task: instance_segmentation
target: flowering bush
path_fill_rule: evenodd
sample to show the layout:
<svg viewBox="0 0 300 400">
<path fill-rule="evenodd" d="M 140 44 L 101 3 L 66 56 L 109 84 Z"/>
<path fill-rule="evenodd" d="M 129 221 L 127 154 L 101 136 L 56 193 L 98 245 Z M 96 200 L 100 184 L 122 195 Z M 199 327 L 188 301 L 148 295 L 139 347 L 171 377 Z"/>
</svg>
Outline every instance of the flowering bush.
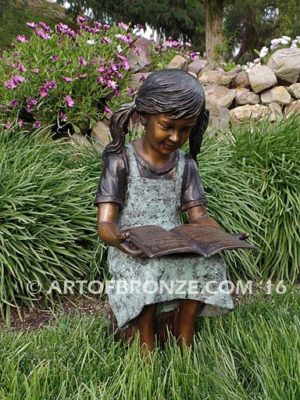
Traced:
<svg viewBox="0 0 300 400">
<path fill-rule="evenodd" d="M 130 100 L 130 94 L 127 89 L 127 84 L 130 73 L 127 58 L 128 51 L 133 46 L 133 37 L 125 24 L 111 25 L 101 23 L 97 21 L 89 21 L 84 17 L 78 17 L 76 30 L 63 23 L 56 24 L 54 32 L 45 22 L 36 23 L 32 22 L 27 23 L 28 28 L 33 30 L 34 34 L 29 40 L 23 35 L 17 36 L 12 49 L 3 52 L 0 59 L 0 93 L 1 99 L 0 116 L 6 129 L 15 121 L 21 126 L 26 122 L 32 122 L 35 128 L 45 124 L 57 124 L 59 128 L 65 124 L 71 123 L 78 126 L 82 129 L 91 126 L 94 121 L 109 113 L 122 102 Z"/>
</svg>

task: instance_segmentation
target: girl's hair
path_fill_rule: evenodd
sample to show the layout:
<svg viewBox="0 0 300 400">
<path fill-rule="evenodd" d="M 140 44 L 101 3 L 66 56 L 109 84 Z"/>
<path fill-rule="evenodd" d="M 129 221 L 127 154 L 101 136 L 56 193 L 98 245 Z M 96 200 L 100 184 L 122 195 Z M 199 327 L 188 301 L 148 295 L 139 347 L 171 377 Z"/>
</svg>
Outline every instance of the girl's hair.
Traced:
<svg viewBox="0 0 300 400">
<path fill-rule="evenodd" d="M 209 113 L 205 106 L 205 95 L 203 87 L 199 80 L 186 72 L 176 69 L 165 69 L 151 73 L 143 83 L 140 88 L 133 103 L 125 104 L 111 116 L 109 126 L 113 141 L 107 145 L 104 151 L 104 155 L 113 152 L 121 152 L 125 143 L 125 136 L 128 131 L 128 127 L 129 121 L 134 112 L 141 114 L 165 114 L 174 119 L 184 118 L 185 119 L 197 117 L 196 123 L 192 130 L 189 138 L 190 154 L 197 163 L 197 155 L 200 151 L 203 135 L 208 126 Z"/>
</svg>

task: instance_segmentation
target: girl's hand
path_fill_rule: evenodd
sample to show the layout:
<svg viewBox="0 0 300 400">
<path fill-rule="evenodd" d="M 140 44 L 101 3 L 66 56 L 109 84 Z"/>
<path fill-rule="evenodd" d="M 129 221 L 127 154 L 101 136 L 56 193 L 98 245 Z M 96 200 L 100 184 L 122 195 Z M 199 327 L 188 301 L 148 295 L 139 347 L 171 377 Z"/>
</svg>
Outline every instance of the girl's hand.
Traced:
<svg viewBox="0 0 300 400">
<path fill-rule="evenodd" d="M 140 249 L 130 242 L 130 240 L 124 240 L 117 246 L 120 250 L 132 256 L 137 257 L 145 258 L 147 257 L 145 253 Z M 126 233 L 122 235 L 127 235 L 126 238 L 130 237 L 129 236 L 129 233 Z"/>
</svg>

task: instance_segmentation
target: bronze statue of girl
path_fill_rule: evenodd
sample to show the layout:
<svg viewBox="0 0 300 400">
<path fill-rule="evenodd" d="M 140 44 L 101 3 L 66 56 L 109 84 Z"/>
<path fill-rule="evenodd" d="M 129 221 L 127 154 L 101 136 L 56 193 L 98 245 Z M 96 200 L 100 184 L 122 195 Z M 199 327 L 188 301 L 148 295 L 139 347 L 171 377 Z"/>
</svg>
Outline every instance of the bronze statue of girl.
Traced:
<svg viewBox="0 0 300 400">
<path fill-rule="evenodd" d="M 157 328 L 159 319 L 168 321 L 180 347 L 184 345 L 191 346 L 193 342 L 194 326 L 197 315 L 214 316 L 233 311 L 234 305 L 230 293 L 223 290 L 207 290 L 206 284 L 214 282 L 215 288 L 219 282 L 226 281 L 226 265 L 218 254 L 209 258 L 190 255 L 177 255 L 148 259 L 140 251 L 126 243 L 126 229 L 144 225 L 159 225 L 168 230 L 181 224 L 179 212 L 187 212 L 188 223 L 205 223 L 219 228 L 218 224 L 207 215 L 206 208 L 206 199 L 198 171 L 197 156 L 200 150 L 203 135 L 207 127 L 209 114 L 205 106 L 205 95 L 201 83 L 188 73 L 175 69 L 168 69 L 151 73 L 143 83 L 133 103 L 124 105 L 112 115 L 110 122 L 110 130 L 113 140 L 105 149 L 103 156 L 103 170 L 95 202 L 98 207 L 98 232 L 101 239 L 109 245 L 108 256 L 108 266 L 112 279 L 123 284 L 123 290 L 117 285 L 111 285 L 108 292 L 109 302 L 115 316 L 119 329 L 128 329 L 134 325 L 139 332 L 142 353 L 150 354 L 155 344 L 155 333 L 160 334 Z M 129 143 L 125 143 L 125 136 L 128 131 L 128 123 L 134 112 L 138 114 L 145 129 L 142 137 Z M 184 292 L 161 290 L 161 283 L 171 284 L 178 281 L 197 282 L 197 291 L 190 291 L 189 284 L 185 286 Z M 180 148 L 189 140 L 189 154 L 184 154 Z M 153 285 L 160 290 L 149 290 L 149 281 Z"/>
</svg>

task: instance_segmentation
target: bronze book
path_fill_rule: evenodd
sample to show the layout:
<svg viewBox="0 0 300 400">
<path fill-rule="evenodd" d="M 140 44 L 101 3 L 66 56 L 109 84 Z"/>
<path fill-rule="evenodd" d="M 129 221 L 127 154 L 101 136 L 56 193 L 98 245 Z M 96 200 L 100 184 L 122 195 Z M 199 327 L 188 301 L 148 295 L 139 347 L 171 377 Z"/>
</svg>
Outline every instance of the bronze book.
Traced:
<svg viewBox="0 0 300 400">
<path fill-rule="evenodd" d="M 181 253 L 195 253 L 207 258 L 223 250 L 242 249 L 254 249 L 255 246 L 240 239 L 235 235 L 230 234 L 211 226 L 202 226 L 198 224 L 185 224 L 169 230 L 156 225 L 148 225 L 130 228 L 125 231 L 129 231 L 129 238 L 127 239 L 139 249 L 143 250 L 146 255 L 150 258 Z"/>
</svg>

